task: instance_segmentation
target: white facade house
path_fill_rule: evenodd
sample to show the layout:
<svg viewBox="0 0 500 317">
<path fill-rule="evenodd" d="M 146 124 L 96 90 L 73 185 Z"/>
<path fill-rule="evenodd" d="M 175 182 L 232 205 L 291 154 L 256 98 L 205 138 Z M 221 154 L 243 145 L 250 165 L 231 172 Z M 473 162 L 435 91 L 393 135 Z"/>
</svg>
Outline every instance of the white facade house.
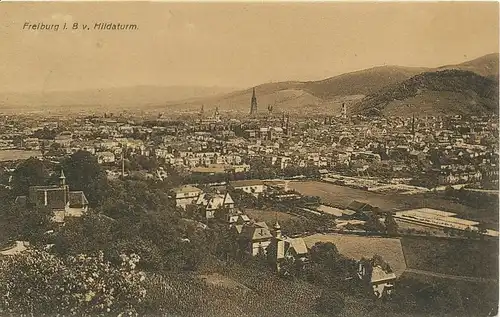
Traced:
<svg viewBox="0 0 500 317">
<path fill-rule="evenodd" d="M 188 185 L 183 186 L 172 189 L 170 197 L 175 200 L 176 206 L 185 209 L 187 205 L 195 203 L 200 195 L 203 191 L 201 189 Z"/>
<path fill-rule="evenodd" d="M 230 182 L 230 185 L 236 190 L 241 190 L 247 193 L 252 195 L 257 196 L 261 194 L 265 191 L 266 186 L 263 181 L 259 180 L 244 180 L 240 181 L 236 181 Z"/>
</svg>

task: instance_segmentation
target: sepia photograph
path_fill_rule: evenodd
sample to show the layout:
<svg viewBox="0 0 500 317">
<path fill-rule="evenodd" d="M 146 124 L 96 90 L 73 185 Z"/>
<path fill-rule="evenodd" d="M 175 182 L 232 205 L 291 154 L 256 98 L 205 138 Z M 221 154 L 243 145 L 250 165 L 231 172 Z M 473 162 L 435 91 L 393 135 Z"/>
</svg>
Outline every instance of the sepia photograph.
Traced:
<svg viewBox="0 0 500 317">
<path fill-rule="evenodd" d="M 85 1 L 0 1 L 0 317 L 74 316 L 277 317 L 285 316 L 340 317 L 491 317 L 499 315 L 499 2 L 327 1 L 323 2 Z"/>
</svg>

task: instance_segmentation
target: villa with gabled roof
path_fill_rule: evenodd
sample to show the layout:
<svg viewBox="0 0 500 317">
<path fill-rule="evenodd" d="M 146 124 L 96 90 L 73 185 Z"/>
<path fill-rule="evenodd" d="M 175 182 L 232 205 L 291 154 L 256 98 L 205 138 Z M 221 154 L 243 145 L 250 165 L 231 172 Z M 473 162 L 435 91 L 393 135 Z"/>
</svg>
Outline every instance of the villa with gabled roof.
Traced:
<svg viewBox="0 0 500 317">
<path fill-rule="evenodd" d="M 15 201 L 18 204 L 25 207 L 32 206 L 45 206 L 54 212 L 53 220 L 54 222 L 63 223 L 66 217 L 81 217 L 88 209 L 88 201 L 83 191 L 70 191 L 69 187 L 66 183 L 66 179 L 63 171 L 61 169 L 61 174 L 59 178 L 59 185 L 41 186 L 31 186 L 29 189 L 28 196 L 18 196 Z"/>
</svg>

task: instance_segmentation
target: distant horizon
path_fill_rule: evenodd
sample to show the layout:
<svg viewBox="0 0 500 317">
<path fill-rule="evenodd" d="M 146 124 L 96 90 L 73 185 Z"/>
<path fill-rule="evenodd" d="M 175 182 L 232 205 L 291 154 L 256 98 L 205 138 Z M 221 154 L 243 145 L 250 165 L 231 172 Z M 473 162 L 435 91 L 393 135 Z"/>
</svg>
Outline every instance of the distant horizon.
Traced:
<svg viewBox="0 0 500 317">
<path fill-rule="evenodd" d="M 251 89 L 263 85 L 284 82 L 309 82 L 320 81 L 346 74 L 360 72 L 366 70 L 384 67 L 424 68 L 435 68 L 447 66 L 451 66 L 474 60 L 486 56 L 495 54 L 500 56 L 500 52 L 493 52 L 470 58 L 454 63 L 452 62 L 440 65 L 428 66 L 427 65 L 413 66 L 391 64 L 381 65 L 375 65 L 370 67 L 351 71 L 317 79 L 308 80 L 294 79 L 288 79 L 273 81 L 269 81 L 249 86 L 242 87 L 232 86 L 225 86 L 209 85 L 205 86 L 195 85 L 179 85 L 175 84 L 171 85 L 147 84 L 141 84 L 125 86 L 110 86 L 106 87 L 100 86 L 71 90 L 49 90 L 41 91 L 37 90 L 23 91 L 4 91 L 0 90 L 0 93 L 5 94 L 33 94 L 46 92 L 49 93 L 61 93 L 78 92 L 99 90 L 118 89 L 136 88 L 140 87 L 161 88 L 180 88 L 221 89 L 225 89 L 233 91 L 238 91 Z"/>
</svg>

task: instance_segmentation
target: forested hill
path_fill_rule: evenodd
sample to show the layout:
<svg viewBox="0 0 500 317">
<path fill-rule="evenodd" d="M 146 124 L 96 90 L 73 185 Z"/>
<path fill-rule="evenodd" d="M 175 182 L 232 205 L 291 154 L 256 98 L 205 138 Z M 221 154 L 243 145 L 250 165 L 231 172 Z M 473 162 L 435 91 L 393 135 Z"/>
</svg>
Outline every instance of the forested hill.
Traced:
<svg viewBox="0 0 500 317">
<path fill-rule="evenodd" d="M 400 83 L 385 88 L 376 93 L 368 95 L 353 107 L 353 112 L 365 115 L 388 115 L 405 116 L 413 114 L 420 115 L 465 114 L 498 114 L 498 80 L 482 76 L 470 71 L 451 69 L 442 71 L 428 72 L 417 75 Z"/>
</svg>

